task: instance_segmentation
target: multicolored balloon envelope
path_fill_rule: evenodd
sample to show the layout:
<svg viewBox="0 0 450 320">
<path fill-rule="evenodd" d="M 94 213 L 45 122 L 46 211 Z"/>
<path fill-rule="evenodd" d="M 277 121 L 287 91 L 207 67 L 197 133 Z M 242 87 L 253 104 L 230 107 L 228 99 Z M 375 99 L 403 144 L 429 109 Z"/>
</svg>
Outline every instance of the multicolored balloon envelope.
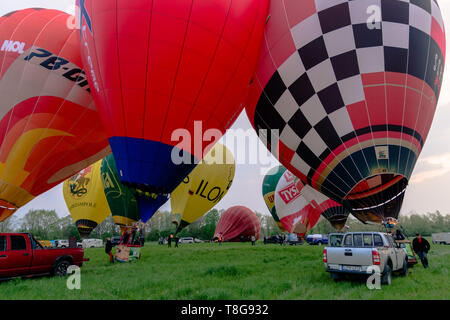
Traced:
<svg viewBox="0 0 450 320">
<path fill-rule="evenodd" d="M 278 166 L 269 170 L 265 176 L 263 181 L 262 192 L 264 200 L 273 218 L 282 232 L 286 231 L 277 214 L 275 204 L 275 192 L 277 184 L 280 179 L 285 172 L 286 168 L 282 166 Z"/>
<path fill-rule="evenodd" d="M 79 45 L 80 39 L 79 30 L 68 29 L 67 25 L 70 15 L 56 10 L 38 9 L 26 9 L 10 13 L 0 18 L 0 216 L 1 222 L 26 203 L 111 152 L 105 132 L 100 122 L 82 66 Z"/>
<path fill-rule="evenodd" d="M 221 235 L 224 241 L 236 242 L 241 241 L 250 241 L 252 236 L 255 236 L 256 241 L 260 236 L 260 221 L 254 212 L 248 208 L 243 206 L 234 206 L 223 212 L 216 227 L 214 234 L 214 238 L 217 238 Z"/>
<path fill-rule="evenodd" d="M 122 184 L 119 179 L 119 175 L 113 155 L 111 154 L 103 159 L 101 170 L 102 181 L 106 197 L 112 212 L 114 223 L 122 227 L 129 226 L 140 220 L 145 223 L 149 220 L 161 205 L 165 203 L 168 199 L 168 195 L 162 195 L 146 194 L 140 190 L 136 190 L 128 187 Z M 140 197 L 135 197 L 139 191 Z"/>
<path fill-rule="evenodd" d="M 267 144 L 283 165 L 302 180 L 327 196 L 351 209 L 353 214 L 363 221 L 381 222 L 384 217 L 397 217 L 401 207 L 404 193 L 431 126 L 441 88 L 445 56 L 445 33 L 441 13 L 436 0 L 414 1 L 356 0 L 344 1 L 304 0 L 300 1 L 272 1 L 261 56 L 246 108 L 255 129 L 278 130 L 279 140 L 269 135 Z"/>
<path fill-rule="evenodd" d="M 82 238 L 87 238 L 90 234 L 102 221 L 108 217 L 111 213 L 104 191 L 101 179 L 100 171 L 102 160 L 84 169 L 77 174 L 64 181 L 63 186 L 63 194 L 66 204 L 73 219 Z"/>
<path fill-rule="evenodd" d="M 275 193 L 275 206 L 281 222 L 285 228 L 290 233 L 296 233 L 302 236 L 316 224 L 322 214 L 337 229 L 341 230 L 345 225 L 348 215 L 342 206 L 318 192 L 308 185 L 304 185 L 299 178 L 295 177 L 291 172 L 286 171 L 280 179 L 277 185 Z"/>
<path fill-rule="evenodd" d="M 228 0 L 206 1 L 182 0 L 173 1 L 161 0 L 146 1 L 138 0 L 77 0 L 81 13 L 82 55 L 89 68 L 88 77 L 104 123 L 107 128 L 109 139 L 117 164 L 120 180 L 124 183 L 150 193 L 171 193 L 194 168 L 207 152 L 202 144 L 203 130 L 214 129 L 214 136 L 218 139 L 232 124 L 242 110 L 259 56 L 265 22 L 267 18 L 269 0 Z"/>
<path fill-rule="evenodd" d="M 216 144 L 203 159 L 200 163 L 183 181 L 174 191 L 171 195 L 171 204 L 172 214 L 181 214 L 181 220 L 178 225 L 177 232 L 181 231 L 185 227 L 198 219 L 215 206 L 223 198 L 230 188 L 234 178 L 235 172 L 235 161 L 233 155 L 226 146 L 220 143 Z"/>
<path fill-rule="evenodd" d="M 128 188 L 120 183 L 113 155 L 111 154 L 102 160 L 101 169 L 101 177 L 105 195 L 110 208 L 114 223 L 122 228 L 129 226 L 140 220 L 140 215 L 138 206 L 134 194 L 134 190 Z"/>
</svg>

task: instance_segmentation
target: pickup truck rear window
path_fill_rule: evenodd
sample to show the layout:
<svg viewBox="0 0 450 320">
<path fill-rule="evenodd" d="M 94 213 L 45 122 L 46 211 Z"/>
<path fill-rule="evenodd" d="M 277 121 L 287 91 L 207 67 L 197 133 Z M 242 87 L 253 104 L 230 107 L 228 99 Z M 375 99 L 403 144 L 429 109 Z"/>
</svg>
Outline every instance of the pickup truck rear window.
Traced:
<svg viewBox="0 0 450 320">
<path fill-rule="evenodd" d="M 363 237 L 363 242 L 365 247 L 371 247 L 373 246 L 372 241 L 372 234 L 364 234 Z"/>
<path fill-rule="evenodd" d="M 356 247 L 362 247 L 363 245 L 362 234 L 353 234 L 353 246 Z"/>
<path fill-rule="evenodd" d="M 352 239 L 352 235 L 350 234 L 348 235 L 346 235 L 344 241 L 344 246 L 347 247 L 351 247 L 353 244 Z"/>
<path fill-rule="evenodd" d="M 12 235 L 11 238 L 11 250 L 25 250 L 27 249 L 26 245 L 26 241 L 24 236 L 16 235 Z"/>
<path fill-rule="evenodd" d="M 0 236 L 0 251 L 6 251 L 7 245 L 7 243 L 6 236 Z"/>
<path fill-rule="evenodd" d="M 384 245 L 383 241 L 380 235 L 378 234 L 374 234 L 373 236 L 374 242 L 374 246 L 376 247 L 380 247 Z"/>
</svg>

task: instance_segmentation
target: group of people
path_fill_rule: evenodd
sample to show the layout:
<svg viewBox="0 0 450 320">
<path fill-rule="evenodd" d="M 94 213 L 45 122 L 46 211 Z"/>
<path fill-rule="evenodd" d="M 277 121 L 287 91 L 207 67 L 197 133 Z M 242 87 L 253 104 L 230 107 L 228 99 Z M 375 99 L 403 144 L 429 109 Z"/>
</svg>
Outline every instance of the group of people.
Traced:
<svg viewBox="0 0 450 320">
<path fill-rule="evenodd" d="M 175 243 L 175 247 L 178 247 L 179 239 L 180 238 L 176 235 L 170 234 L 168 237 L 167 243 L 168 241 L 168 247 L 170 248 L 173 240 Z"/>
</svg>

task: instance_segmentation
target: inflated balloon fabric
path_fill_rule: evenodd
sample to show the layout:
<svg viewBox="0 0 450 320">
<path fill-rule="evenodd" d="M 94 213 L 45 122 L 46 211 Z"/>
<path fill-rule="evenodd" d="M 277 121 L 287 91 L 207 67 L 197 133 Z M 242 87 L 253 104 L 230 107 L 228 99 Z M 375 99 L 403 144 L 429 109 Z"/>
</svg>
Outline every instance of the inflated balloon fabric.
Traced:
<svg viewBox="0 0 450 320">
<path fill-rule="evenodd" d="M 67 28 L 71 16 L 61 11 L 42 9 L 26 9 L 10 13 L 0 18 L 0 217 L 0 222 L 35 197 L 53 187 L 111 152 L 106 135 L 98 115 L 83 68 L 79 47 L 80 39 L 79 30 Z"/>
<path fill-rule="evenodd" d="M 286 1 L 271 1 L 270 17 L 265 30 L 265 39 L 259 64 L 246 108 L 255 129 L 278 129 L 280 139 L 272 142 L 269 134 L 268 141 L 281 163 L 302 180 L 336 201 L 347 206 L 360 220 L 379 222 L 385 217 L 397 217 L 401 207 L 405 190 L 431 126 L 441 88 L 445 57 L 445 33 L 441 12 L 436 0 L 411 1 L 383 0 L 324 1 L 320 0 Z"/>
</svg>

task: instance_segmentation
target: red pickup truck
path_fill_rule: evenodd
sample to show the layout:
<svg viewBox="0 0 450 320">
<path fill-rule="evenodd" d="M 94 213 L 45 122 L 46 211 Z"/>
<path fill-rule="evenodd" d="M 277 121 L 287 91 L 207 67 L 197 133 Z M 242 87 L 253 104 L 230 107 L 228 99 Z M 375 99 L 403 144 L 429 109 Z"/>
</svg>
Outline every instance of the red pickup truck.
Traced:
<svg viewBox="0 0 450 320">
<path fill-rule="evenodd" d="M 67 268 L 71 265 L 76 265 L 81 267 L 84 261 L 88 261 L 88 259 L 84 259 L 84 249 L 80 248 L 45 248 L 29 233 L 0 233 L 0 279 L 5 279 L 17 277 L 41 275 L 47 274 L 65 276 L 67 272 Z"/>
</svg>

